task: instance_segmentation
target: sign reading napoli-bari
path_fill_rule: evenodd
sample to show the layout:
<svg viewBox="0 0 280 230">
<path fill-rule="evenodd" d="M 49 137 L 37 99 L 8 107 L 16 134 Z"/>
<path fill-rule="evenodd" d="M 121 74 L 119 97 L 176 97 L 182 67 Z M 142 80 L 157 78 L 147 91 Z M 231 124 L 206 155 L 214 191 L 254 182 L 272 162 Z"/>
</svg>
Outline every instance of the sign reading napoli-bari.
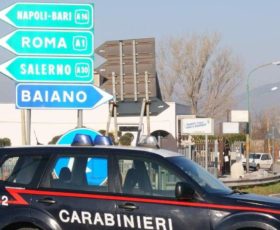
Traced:
<svg viewBox="0 0 280 230">
<path fill-rule="evenodd" d="M 5 48 L 18 55 L 38 55 L 79 56 L 92 56 L 94 47 L 93 40 L 93 32 L 89 31 L 51 30 L 18 30 L 11 33 L 0 39 L 0 45 Z"/>
<path fill-rule="evenodd" d="M 70 4 L 66 3 L 61 4 L 57 3 L 17 3 L 5 9 L 0 12 L 0 19 L 18 28 L 41 28 L 64 29 L 93 29 L 93 5 L 87 4 Z"/>
<path fill-rule="evenodd" d="M 16 86 L 16 104 L 17 108 L 26 109 L 92 109 L 112 99 L 112 95 L 111 95 L 100 89 L 92 85 L 88 84 L 28 84 L 21 83 Z"/>
<path fill-rule="evenodd" d="M 93 62 L 91 58 L 83 57 L 76 58 L 66 57 L 28 57 L 20 56 L 22 57 L 17 57 L 7 62 L 0 65 L 0 72 L 4 74 L 10 78 L 18 82 L 35 82 L 70 83 L 89 83 L 93 81 Z"/>
</svg>

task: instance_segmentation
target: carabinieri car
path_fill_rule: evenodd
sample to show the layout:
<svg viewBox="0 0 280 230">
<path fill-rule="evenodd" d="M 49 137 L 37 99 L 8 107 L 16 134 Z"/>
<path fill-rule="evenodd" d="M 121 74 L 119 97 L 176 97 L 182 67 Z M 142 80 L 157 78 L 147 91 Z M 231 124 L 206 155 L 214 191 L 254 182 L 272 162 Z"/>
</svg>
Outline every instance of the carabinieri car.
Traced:
<svg viewBox="0 0 280 230">
<path fill-rule="evenodd" d="M 34 147 L 16 147 L 0 148 L 0 229 L 8 230 L 31 229 L 51 230 L 90 229 L 99 230 L 128 229 L 149 230 L 224 229 L 228 230 L 263 229 L 280 229 L 280 199 L 242 193 L 230 189 L 195 163 L 179 154 L 161 149 L 137 148 L 127 148 L 112 146 L 38 146 Z"/>
</svg>

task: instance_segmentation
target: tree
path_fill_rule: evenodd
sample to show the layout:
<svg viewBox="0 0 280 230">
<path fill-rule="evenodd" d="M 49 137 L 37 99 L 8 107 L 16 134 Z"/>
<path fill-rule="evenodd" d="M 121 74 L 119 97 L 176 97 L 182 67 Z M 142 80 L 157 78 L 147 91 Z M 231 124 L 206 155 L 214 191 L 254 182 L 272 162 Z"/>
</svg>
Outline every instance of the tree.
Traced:
<svg viewBox="0 0 280 230">
<path fill-rule="evenodd" d="M 0 147 L 11 146 L 11 140 L 8 138 L 0 138 Z"/>
<path fill-rule="evenodd" d="M 278 108 L 268 108 L 264 110 L 254 114 L 251 118 L 251 135 L 252 139 L 264 139 L 268 138 L 268 133 L 272 133 L 272 127 L 277 128 L 279 127 L 280 121 L 280 115 L 279 117 L 280 109 Z M 277 129 L 277 133 L 279 132 Z"/>
<path fill-rule="evenodd" d="M 180 67 L 178 66 L 177 59 L 177 55 L 179 52 L 179 44 L 172 39 L 159 43 L 158 53 L 157 64 L 157 70 L 158 74 L 160 77 L 160 83 L 162 95 L 164 100 L 167 101 L 173 101 L 173 94 L 177 80 L 178 80 L 177 75 L 178 72 Z"/>
<path fill-rule="evenodd" d="M 120 137 L 119 142 L 120 144 L 126 146 L 130 146 L 134 138 L 134 135 L 131 133 L 126 133 Z"/>
<path fill-rule="evenodd" d="M 233 58 L 232 52 L 228 49 L 222 49 L 216 56 L 212 62 L 211 66 L 208 71 L 208 73 L 205 77 L 205 87 L 204 94 L 202 94 L 201 106 L 201 110 L 202 114 L 205 114 L 210 117 L 221 118 L 225 115 L 225 112 L 231 108 L 234 104 L 234 91 L 240 82 L 241 78 L 240 79 L 241 66 L 239 62 Z"/>
<path fill-rule="evenodd" d="M 190 104 L 192 109 L 192 114 L 204 113 L 202 115 L 215 117 L 216 115 L 223 114 L 232 105 L 234 90 L 240 81 L 241 65 L 233 55 L 229 49 L 219 47 L 220 37 L 218 34 L 214 33 L 209 35 L 194 35 L 169 39 L 161 43 L 158 50 L 158 71 L 163 92 L 164 99 L 169 99 L 175 96 L 184 102 Z"/>
<path fill-rule="evenodd" d="M 54 137 L 53 137 L 51 141 L 47 143 L 50 144 L 56 144 L 59 139 L 62 135 L 58 135 Z"/>
<path fill-rule="evenodd" d="M 114 132 L 109 132 L 108 134 L 108 138 L 109 136 L 114 144 L 118 144 L 118 140 L 115 140 L 115 137 Z M 104 136 L 106 136 L 106 130 L 99 130 L 98 132 Z M 118 138 L 121 136 L 121 132 L 119 131 L 117 132 Z"/>
</svg>

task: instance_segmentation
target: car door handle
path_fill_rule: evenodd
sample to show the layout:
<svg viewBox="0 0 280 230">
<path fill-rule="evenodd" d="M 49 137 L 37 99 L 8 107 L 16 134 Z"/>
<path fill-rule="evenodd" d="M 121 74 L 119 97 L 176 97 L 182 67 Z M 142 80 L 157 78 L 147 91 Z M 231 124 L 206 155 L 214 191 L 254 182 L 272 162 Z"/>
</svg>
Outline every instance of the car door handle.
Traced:
<svg viewBox="0 0 280 230">
<path fill-rule="evenodd" d="M 132 203 L 124 203 L 126 204 L 122 204 L 118 205 L 118 208 L 123 209 L 130 211 L 132 211 L 139 208 L 139 207 L 135 205 Z"/>
<path fill-rule="evenodd" d="M 56 201 L 51 198 L 45 198 L 37 200 L 38 203 L 42 203 L 51 205 L 56 203 Z"/>
</svg>

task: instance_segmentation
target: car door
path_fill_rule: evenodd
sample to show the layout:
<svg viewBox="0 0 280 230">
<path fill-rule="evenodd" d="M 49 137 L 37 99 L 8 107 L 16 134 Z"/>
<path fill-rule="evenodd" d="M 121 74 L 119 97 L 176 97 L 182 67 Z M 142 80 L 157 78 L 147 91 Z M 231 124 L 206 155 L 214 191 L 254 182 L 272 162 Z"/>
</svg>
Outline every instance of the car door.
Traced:
<svg viewBox="0 0 280 230">
<path fill-rule="evenodd" d="M 43 172 L 49 159 L 49 155 L 40 154 L 40 151 L 36 149 L 26 148 L 25 149 L 19 148 L 12 148 L 8 149 L 2 149 L 1 153 L 0 176 L 0 229 L 5 229 L 3 227 L 20 221 L 28 223 L 33 221 L 30 216 L 30 205 L 32 201 L 32 194 L 28 192 L 36 188 Z"/>
<path fill-rule="evenodd" d="M 260 160 L 260 168 L 267 169 L 268 167 L 268 155 L 266 154 L 262 154 Z"/>
<path fill-rule="evenodd" d="M 271 154 L 268 154 L 268 158 L 267 163 L 268 164 L 267 167 L 269 169 L 272 167 L 273 161 Z"/>
<path fill-rule="evenodd" d="M 33 202 L 33 207 L 34 213 L 36 209 L 43 210 L 54 218 L 55 222 L 63 229 L 97 229 L 95 230 L 112 228 L 115 209 L 115 202 L 105 197 L 112 191 L 110 179 L 110 156 L 97 153 L 88 153 L 82 149 L 71 154 L 64 153 L 56 155 L 51 164 L 40 186 L 39 191 L 35 196 Z"/>
<path fill-rule="evenodd" d="M 146 229 L 179 230 L 184 230 L 190 227 L 193 229 L 210 229 L 209 210 L 197 207 L 185 205 L 176 200 L 175 195 L 175 187 L 176 183 L 185 180 L 178 175 L 163 161 L 159 161 L 158 159 L 149 157 L 137 157 L 128 155 L 126 156 L 118 156 L 116 159 L 119 170 L 119 174 L 121 179 L 120 198 L 117 199 L 117 215 L 119 216 L 118 229 Z"/>
</svg>

